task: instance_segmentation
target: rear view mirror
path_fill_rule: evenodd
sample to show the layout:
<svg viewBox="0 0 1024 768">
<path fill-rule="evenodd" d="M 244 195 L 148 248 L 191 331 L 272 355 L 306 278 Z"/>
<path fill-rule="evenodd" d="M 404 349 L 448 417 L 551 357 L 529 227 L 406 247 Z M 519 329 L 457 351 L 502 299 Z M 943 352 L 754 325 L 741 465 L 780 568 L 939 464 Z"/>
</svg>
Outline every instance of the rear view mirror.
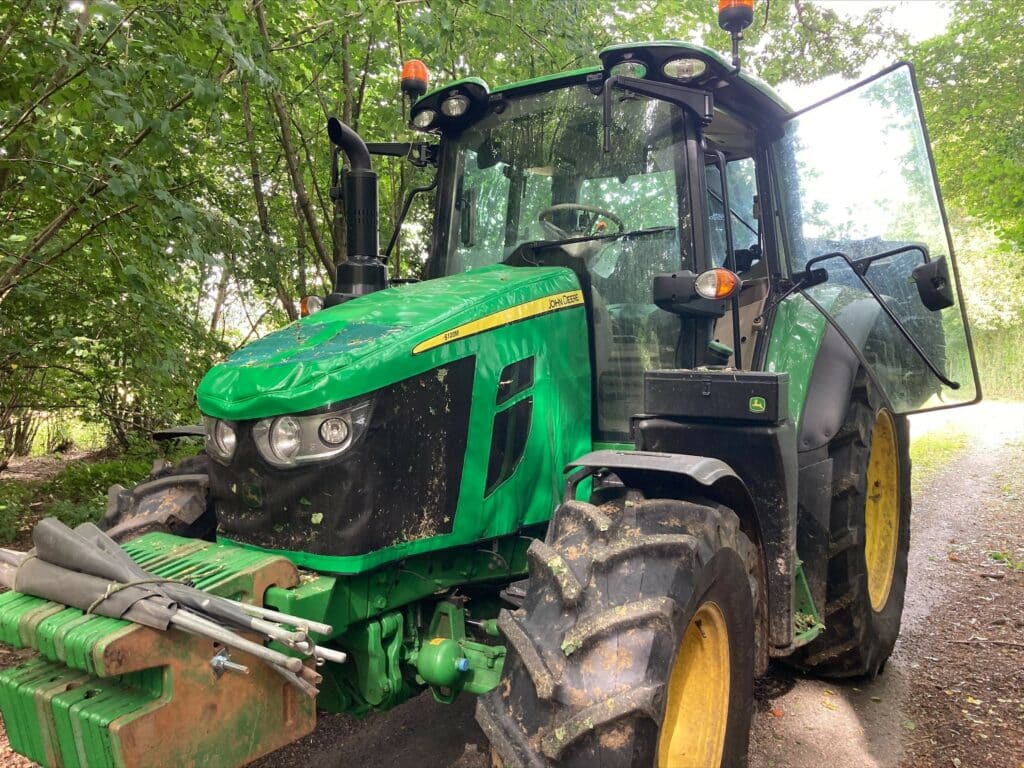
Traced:
<svg viewBox="0 0 1024 768">
<path fill-rule="evenodd" d="M 928 310 L 937 311 L 954 306 L 953 286 L 950 279 L 949 267 L 945 256 L 939 256 L 915 268 L 912 273 L 921 301 Z"/>
</svg>

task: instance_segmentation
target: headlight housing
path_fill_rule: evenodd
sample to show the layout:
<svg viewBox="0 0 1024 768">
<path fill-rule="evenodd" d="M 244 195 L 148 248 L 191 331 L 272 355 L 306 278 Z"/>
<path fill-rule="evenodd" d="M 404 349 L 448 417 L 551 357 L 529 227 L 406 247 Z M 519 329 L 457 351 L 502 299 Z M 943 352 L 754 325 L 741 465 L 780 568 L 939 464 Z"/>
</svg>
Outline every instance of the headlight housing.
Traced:
<svg viewBox="0 0 1024 768">
<path fill-rule="evenodd" d="M 347 409 L 302 416 L 287 415 L 262 420 L 253 425 L 253 437 L 257 448 L 263 459 L 273 466 L 283 468 L 334 457 L 346 451 L 365 431 L 369 422 L 371 403 L 366 402 Z"/>
<path fill-rule="evenodd" d="M 237 435 L 232 425 L 227 422 L 209 417 L 204 417 L 205 433 L 206 431 L 205 441 L 207 453 L 220 462 L 225 463 L 231 460 L 237 446 Z"/>
</svg>

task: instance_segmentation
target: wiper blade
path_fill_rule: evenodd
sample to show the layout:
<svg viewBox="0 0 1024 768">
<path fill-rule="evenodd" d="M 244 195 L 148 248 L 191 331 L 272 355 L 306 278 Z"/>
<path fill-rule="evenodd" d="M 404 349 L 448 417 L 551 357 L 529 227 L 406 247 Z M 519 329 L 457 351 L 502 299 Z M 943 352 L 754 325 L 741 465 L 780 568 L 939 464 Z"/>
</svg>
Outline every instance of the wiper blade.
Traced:
<svg viewBox="0 0 1024 768">
<path fill-rule="evenodd" d="M 866 278 L 865 269 L 860 269 L 849 256 L 841 252 L 832 252 L 810 259 L 806 264 L 803 272 L 793 274 L 792 278 L 797 285 L 799 289 L 813 282 L 819 283 L 823 281 L 814 277 L 810 274 L 814 265 L 830 259 L 840 258 L 846 262 L 852 271 L 869 292 L 932 373 L 944 384 L 952 389 L 956 390 L 961 387 L 960 383 L 949 379 L 936 365 L 901 321 L 888 304 Z"/>
<path fill-rule="evenodd" d="M 673 231 L 677 228 L 673 225 L 665 225 L 667 226 L 656 227 L 605 234 L 585 235 L 559 240 L 549 240 L 539 241 L 539 247 L 559 246 L 568 244 L 572 244 L 591 241 L 608 241 L 630 237 L 653 234 L 664 232 Z"/>
</svg>

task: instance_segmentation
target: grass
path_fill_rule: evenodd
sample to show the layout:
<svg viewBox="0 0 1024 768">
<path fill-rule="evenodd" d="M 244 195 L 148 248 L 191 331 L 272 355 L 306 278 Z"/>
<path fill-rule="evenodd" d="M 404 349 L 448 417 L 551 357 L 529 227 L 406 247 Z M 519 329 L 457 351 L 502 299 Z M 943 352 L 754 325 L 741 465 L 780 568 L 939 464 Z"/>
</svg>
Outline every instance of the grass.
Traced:
<svg viewBox="0 0 1024 768">
<path fill-rule="evenodd" d="M 944 428 L 925 433 L 911 441 L 910 452 L 913 470 L 912 475 L 912 492 L 916 494 L 938 473 L 945 469 L 966 449 L 970 439 L 969 434 L 955 425 L 949 425 Z"/>
<path fill-rule="evenodd" d="M 983 396 L 987 399 L 1008 400 L 1024 400 L 1024 325 L 996 330 L 986 330 L 976 329 L 971 333 L 981 379 Z M 959 350 L 955 353 L 960 359 L 951 359 L 951 371 L 968 371 L 964 350 Z"/>
</svg>

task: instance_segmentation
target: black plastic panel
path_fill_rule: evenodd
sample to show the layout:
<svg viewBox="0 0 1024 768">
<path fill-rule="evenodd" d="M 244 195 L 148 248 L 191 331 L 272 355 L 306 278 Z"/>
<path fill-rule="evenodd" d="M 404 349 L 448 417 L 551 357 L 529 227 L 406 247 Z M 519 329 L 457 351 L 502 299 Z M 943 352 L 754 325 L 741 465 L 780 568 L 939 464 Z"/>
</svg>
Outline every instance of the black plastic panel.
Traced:
<svg viewBox="0 0 1024 768">
<path fill-rule="evenodd" d="M 452 530 L 464 463 L 475 363 L 472 356 L 377 391 L 369 427 L 361 439 L 338 458 L 288 469 L 271 468 L 259 455 L 252 438 L 253 421 L 238 423 L 238 451 L 229 467 L 212 463 L 211 488 L 223 536 L 262 547 L 338 556 L 359 555 L 399 543 L 448 533 Z"/>
</svg>

